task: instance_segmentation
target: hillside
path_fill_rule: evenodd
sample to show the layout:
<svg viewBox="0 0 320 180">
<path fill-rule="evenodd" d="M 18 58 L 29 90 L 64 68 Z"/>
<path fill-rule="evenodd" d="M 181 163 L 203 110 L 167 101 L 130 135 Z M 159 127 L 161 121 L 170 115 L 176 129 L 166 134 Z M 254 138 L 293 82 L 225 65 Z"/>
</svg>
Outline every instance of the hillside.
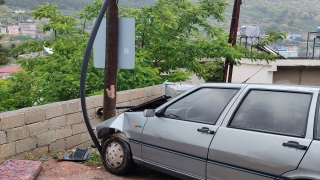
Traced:
<svg viewBox="0 0 320 180">
<path fill-rule="evenodd" d="M 268 0 L 243 0 L 240 17 L 239 26 L 251 24 L 256 24 L 260 26 L 262 32 L 266 31 L 269 28 L 278 29 L 282 31 L 305 34 L 311 31 L 315 31 L 316 27 L 320 26 L 320 15 L 319 11 L 320 7 L 320 0 L 292 0 L 288 1 Z M 60 9 L 80 9 L 84 3 L 90 3 L 95 0 L 18 0 L 6 0 L 6 4 L 12 9 L 19 8 L 35 9 L 38 4 L 43 4 L 48 2 L 58 4 Z M 153 4 L 156 0 L 119 0 L 120 4 L 126 7 L 133 7 L 138 8 L 141 6 L 148 6 Z M 230 4 L 226 11 L 225 16 L 226 21 L 218 24 L 228 28 L 230 24 L 231 14 L 232 14 L 233 0 L 227 0 Z M 197 2 L 197 0 L 190 0 L 193 2 Z M 212 21 L 212 23 L 218 23 L 213 21 Z"/>
<path fill-rule="evenodd" d="M 270 0 L 242 0 L 243 3 L 241 7 L 240 13 L 239 26 L 243 25 L 256 24 L 260 26 L 262 32 L 266 31 L 269 28 L 277 29 L 283 31 L 297 33 L 306 34 L 311 31 L 315 31 L 318 26 L 320 26 L 320 15 L 319 11 L 320 7 L 320 0 L 292 0 L 288 1 Z M 234 0 L 227 0 L 230 4 L 225 13 L 225 22 L 219 24 L 229 28 L 231 20 Z M 197 2 L 197 0 L 190 0 L 193 2 Z M 216 24 L 218 22 L 212 22 Z"/>
<path fill-rule="evenodd" d="M 21 8 L 34 9 L 40 4 L 52 3 L 58 5 L 60 9 L 67 9 L 71 8 L 76 9 L 80 9 L 84 4 L 88 4 L 94 2 L 94 0 L 6 0 L 6 4 L 7 6 Z M 119 0 L 119 3 L 125 7 L 133 7 L 138 8 L 141 6 L 147 6 L 151 5 L 156 1 L 154 0 Z"/>
<path fill-rule="evenodd" d="M 290 31 L 296 33 L 300 33 L 305 34 L 311 31 L 315 31 L 318 26 L 320 26 L 320 15 L 319 11 L 320 7 L 320 0 L 292 0 L 288 1 L 270 0 L 245 0 L 245 3 L 242 5 L 239 25 L 246 24 L 256 24 L 260 26 L 263 31 L 269 28 L 278 29 L 282 31 Z M 230 7 L 227 12 L 227 17 L 231 17 L 232 8 Z"/>
<path fill-rule="evenodd" d="M 78 9 L 83 6 L 84 3 L 90 3 L 93 1 L 91 0 L 18 0 L 20 1 L 14 0 L 6 0 L 6 5 L 11 7 L 18 8 L 29 9 L 33 9 L 37 8 L 38 5 L 41 4 L 51 3 L 58 4 L 61 9 L 73 8 Z"/>
</svg>

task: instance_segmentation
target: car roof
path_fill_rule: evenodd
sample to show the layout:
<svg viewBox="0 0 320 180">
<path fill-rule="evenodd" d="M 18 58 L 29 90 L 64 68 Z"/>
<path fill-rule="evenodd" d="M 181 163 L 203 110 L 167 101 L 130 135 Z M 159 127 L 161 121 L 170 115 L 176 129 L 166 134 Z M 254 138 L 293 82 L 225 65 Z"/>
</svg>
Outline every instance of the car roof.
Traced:
<svg viewBox="0 0 320 180">
<path fill-rule="evenodd" d="M 233 88 L 231 87 L 251 87 L 262 88 L 266 88 L 284 89 L 288 89 L 307 90 L 320 90 L 320 86 L 314 86 L 302 85 L 284 84 L 266 84 L 260 83 L 262 84 L 254 83 L 203 83 L 205 84 L 200 84 L 199 87 L 218 87 L 220 86 Z"/>
</svg>

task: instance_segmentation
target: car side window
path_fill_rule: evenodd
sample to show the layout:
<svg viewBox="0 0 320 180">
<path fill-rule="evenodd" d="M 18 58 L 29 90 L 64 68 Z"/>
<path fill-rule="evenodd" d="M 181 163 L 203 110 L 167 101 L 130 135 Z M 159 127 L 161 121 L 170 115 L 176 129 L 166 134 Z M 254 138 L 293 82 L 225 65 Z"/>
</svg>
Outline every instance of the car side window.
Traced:
<svg viewBox="0 0 320 180">
<path fill-rule="evenodd" d="M 305 136 L 307 122 L 311 99 L 312 99 L 312 94 L 301 93 L 285 92 L 272 91 L 256 90 L 251 90 L 245 98 L 238 109 L 234 115 L 229 127 L 257 131 L 301 137 Z"/>
<path fill-rule="evenodd" d="M 200 122 L 206 123 L 215 124 L 219 117 L 222 112 L 232 98 L 238 91 L 238 89 L 231 89 L 209 88 L 203 88 L 184 97 L 171 105 L 165 110 L 164 115 L 165 117 L 169 118 L 185 120 Z"/>
</svg>

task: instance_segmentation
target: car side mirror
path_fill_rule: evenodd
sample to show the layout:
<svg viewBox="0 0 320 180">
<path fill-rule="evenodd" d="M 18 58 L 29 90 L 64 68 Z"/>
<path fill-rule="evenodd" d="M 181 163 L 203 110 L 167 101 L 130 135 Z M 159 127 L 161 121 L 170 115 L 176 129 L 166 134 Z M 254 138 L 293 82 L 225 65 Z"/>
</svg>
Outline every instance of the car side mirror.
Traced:
<svg viewBox="0 0 320 180">
<path fill-rule="evenodd" d="M 155 115 L 155 109 L 145 109 L 143 115 L 144 113 L 144 117 L 154 117 Z"/>
</svg>

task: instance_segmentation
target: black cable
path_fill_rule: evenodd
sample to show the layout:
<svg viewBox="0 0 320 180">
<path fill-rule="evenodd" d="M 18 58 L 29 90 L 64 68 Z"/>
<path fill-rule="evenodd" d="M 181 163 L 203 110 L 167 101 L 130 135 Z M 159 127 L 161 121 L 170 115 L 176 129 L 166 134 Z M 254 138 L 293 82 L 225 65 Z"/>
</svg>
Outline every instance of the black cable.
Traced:
<svg viewBox="0 0 320 180">
<path fill-rule="evenodd" d="M 80 96 L 84 120 L 87 127 L 89 133 L 94 143 L 100 154 L 102 154 L 102 148 L 96 136 L 95 135 L 90 122 L 87 111 L 86 100 L 85 101 L 86 95 L 86 76 L 88 64 L 90 57 L 91 50 L 99 28 L 110 1 L 111 0 L 105 0 L 105 1 L 101 8 L 98 16 L 96 20 L 88 42 L 86 48 L 83 59 L 81 71 L 80 86 Z"/>
</svg>

